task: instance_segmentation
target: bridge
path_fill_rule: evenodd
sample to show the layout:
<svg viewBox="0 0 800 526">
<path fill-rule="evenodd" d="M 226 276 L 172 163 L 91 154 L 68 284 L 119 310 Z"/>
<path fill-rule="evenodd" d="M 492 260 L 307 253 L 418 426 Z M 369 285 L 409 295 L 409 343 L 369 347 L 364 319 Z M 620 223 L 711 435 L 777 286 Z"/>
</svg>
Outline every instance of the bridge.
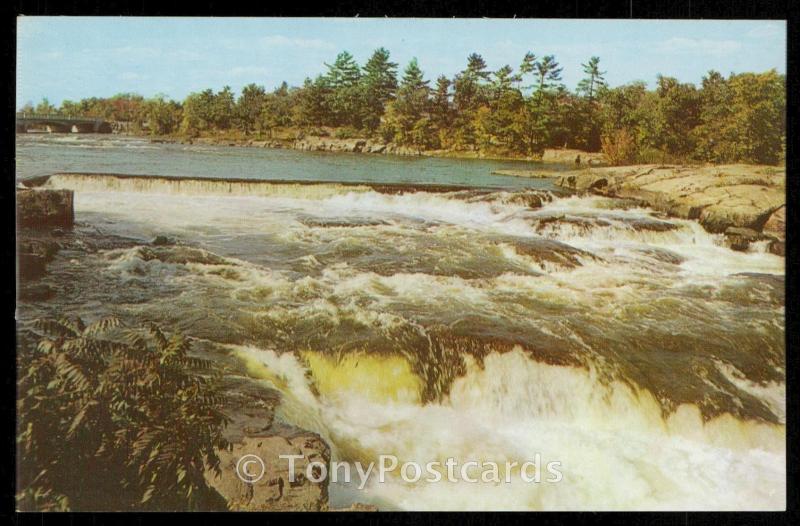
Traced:
<svg viewBox="0 0 800 526">
<path fill-rule="evenodd" d="M 26 133 L 29 129 L 42 128 L 51 133 L 112 133 L 112 124 L 100 118 L 72 117 L 56 114 L 43 114 L 19 112 L 16 115 L 16 124 L 15 128 L 17 133 Z"/>
</svg>

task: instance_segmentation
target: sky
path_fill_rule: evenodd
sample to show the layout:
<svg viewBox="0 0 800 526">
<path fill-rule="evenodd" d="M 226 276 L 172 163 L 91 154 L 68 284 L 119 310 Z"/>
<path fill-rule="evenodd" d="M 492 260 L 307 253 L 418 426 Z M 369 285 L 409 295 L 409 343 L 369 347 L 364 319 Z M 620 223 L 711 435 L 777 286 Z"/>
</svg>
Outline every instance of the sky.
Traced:
<svg viewBox="0 0 800 526">
<path fill-rule="evenodd" d="M 402 67 L 415 56 L 428 79 L 444 74 L 450 77 L 465 67 L 467 55 L 479 52 L 493 71 L 507 64 L 516 68 L 527 50 L 539 56 L 553 54 L 563 67 L 563 82 L 572 90 L 582 76 L 581 64 L 596 55 L 611 87 L 642 79 L 652 86 L 659 73 L 697 84 L 708 70 L 715 69 L 726 75 L 733 72 L 776 70 L 786 72 L 786 21 L 698 21 L 518 19 L 258 18 L 22 17 L 17 18 L 17 107 L 47 97 L 52 104 L 94 96 L 105 97 L 124 92 L 134 92 L 149 97 L 160 93 L 179 100 L 191 92 L 228 85 L 237 92 L 252 81 L 271 90 L 285 80 L 291 85 L 301 85 L 305 78 L 325 72 L 324 63 L 332 63 L 337 53 L 348 49 L 362 66 L 374 49 L 383 46 Z"/>
</svg>

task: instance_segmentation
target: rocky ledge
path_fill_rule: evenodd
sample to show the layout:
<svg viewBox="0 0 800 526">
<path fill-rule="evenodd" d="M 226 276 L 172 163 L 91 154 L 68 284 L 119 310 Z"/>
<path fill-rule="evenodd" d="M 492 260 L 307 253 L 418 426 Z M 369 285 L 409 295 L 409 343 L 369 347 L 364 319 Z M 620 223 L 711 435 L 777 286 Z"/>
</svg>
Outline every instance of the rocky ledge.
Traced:
<svg viewBox="0 0 800 526">
<path fill-rule="evenodd" d="M 736 250 L 746 250 L 752 242 L 767 241 L 771 252 L 783 256 L 785 248 L 785 168 L 770 166 L 739 165 L 696 166 L 655 165 L 636 165 L 638 166 L 595 168 L 564 172 L 558 178 L 555 184 L 569 189 L 634 200 L 675 217 L 698 220 L 708 232 L 725 234 L 730 247 Z"/>
</svg>

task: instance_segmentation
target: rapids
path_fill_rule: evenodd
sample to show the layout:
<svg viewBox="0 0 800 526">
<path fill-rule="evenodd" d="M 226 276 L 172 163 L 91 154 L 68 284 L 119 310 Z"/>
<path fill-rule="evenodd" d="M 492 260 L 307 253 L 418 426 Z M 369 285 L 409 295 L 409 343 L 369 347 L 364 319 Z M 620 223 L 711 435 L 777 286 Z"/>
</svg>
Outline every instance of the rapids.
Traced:
<svg viewBox="0 0 800 526">
<path fill-rule="evenodd" d="M 225 181 L 64 174 L 40 182 L 47 187 L 74 189 L 78 229 L 126 242 L 111 247 L 99 243 L 82 254 L 59 254 L 50 278 L 59 290 L 62 310 L 80 312 L 112 308 L 118 315 L 154 320 L 215 344 L 244 365 L 247 374 L 283 392 L 280 414 L 288 422 L 319 432 L 332 446 L 334 459 L 366 463 L 385 453 L 422 463 L 454 457 L 467 461 L 523 462 L 536 454 L 561 463 L 564 480 L 558 483 L 406 482 L 397 477 L 359 489 L 350 484 L 333 484 L 332 503 L 372 502 L 385 509 L 784 509 L 785 501 L 784 259 L 757 248 L 735 253 L 694 222 L 665 217 L 624 200 L 563 195 L 548 189 L 453 188 L 364 184 Z M 167 236 L 173 244 L 150 246 L 154 236 Z"/>
</svg>

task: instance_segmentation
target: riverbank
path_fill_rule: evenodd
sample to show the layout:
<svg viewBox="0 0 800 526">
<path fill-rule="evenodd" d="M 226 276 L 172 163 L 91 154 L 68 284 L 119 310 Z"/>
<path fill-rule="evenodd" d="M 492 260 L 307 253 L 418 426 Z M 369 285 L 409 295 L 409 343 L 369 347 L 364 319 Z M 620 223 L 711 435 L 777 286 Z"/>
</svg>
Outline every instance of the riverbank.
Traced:
<svg viewBox="0 0 800 526">
<path fill-rule="evenodd" d="M 541 176 L 556 178 L 557 185 L 571 190 L 633 200 L 674 217 L 697 220 L 708 232 L 725 234 L 730 247 L 736 250 L 745 250 L 753 242 L 766 241 L 772 253 L 783 255 L 785 248 L 785 167 L 745 165 L 690 166 L 678 165 L 638 165 L 632 166 L 597 168 L 556 173 L 550 172 L 531 172 Z"/>
<path fill-rule="evenodd" d="M 478 150 L 422 149 L 366 137 L 340 138 L 333 135 L 308 135 L 301 133 L 277 133 L 271 138 L 257 138 L 238 135 L 216 135 L 196 137 L 166 136 L 150 137 L 152 143 L 168 143 L 283 149 L 307 151 L 374 154 L 408 156 L 419 156 L 462 159 L 476 159 L 506 161 L 522 161 L 565 165 L 584 164 L 594 166 L 602 166 L 606 164 L 602 153 L 595 153 L 572 149 L 545 149 L 542 154 L 529 156 L 509 153 L 487 152 Z"/>
</svg>

